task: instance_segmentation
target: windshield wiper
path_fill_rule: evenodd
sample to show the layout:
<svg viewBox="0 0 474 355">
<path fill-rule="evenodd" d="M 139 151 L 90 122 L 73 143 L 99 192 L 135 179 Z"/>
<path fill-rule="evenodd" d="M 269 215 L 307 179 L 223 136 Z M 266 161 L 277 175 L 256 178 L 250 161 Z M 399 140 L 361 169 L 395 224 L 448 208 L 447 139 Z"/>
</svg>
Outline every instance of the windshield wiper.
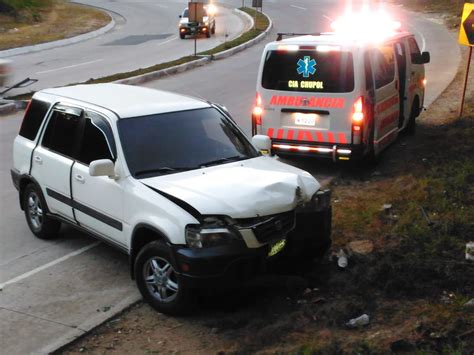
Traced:
<svg viewBox="0 0 474 355">
<path fill-rule="evenodd" d="M 135 176 L 143 175 L 155 173 L 159 173 L 161 175 L 170 174 L 170 173 L 186 171 L 190 170 L 197 169 L 197 167 L 161 167 L 159 168 L 149 169 L 136 172 L 135 171 Z"/>
<path fill-rule="evenodd" d="M 200 167 L 205 167 L 222 164 L 225 163 L 236 161 L 247 159 L 247 157 L 238 155 L 236 156 L 235 156 L 224 158 L 217 159 L 215 160 L 200 164 Z"/>
</svg>

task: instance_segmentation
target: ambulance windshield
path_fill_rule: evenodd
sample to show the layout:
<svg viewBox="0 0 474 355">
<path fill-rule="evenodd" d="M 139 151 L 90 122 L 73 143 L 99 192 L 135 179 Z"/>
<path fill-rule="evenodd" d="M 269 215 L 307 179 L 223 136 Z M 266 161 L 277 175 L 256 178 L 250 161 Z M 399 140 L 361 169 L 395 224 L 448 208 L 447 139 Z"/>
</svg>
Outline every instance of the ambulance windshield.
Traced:
<svg viewBox="0 0 474 355">
<path fill-rule="evenodd" d="M 275 50 L 268 51 L 265 60 L 262 81 L 263 88 L 273 90 L 304 92 L 339 93 L 352 92 L 354 89 L 354 73 L 353 58 L 351 52 L 339 51 L 290 51 Z"/>
</svg>

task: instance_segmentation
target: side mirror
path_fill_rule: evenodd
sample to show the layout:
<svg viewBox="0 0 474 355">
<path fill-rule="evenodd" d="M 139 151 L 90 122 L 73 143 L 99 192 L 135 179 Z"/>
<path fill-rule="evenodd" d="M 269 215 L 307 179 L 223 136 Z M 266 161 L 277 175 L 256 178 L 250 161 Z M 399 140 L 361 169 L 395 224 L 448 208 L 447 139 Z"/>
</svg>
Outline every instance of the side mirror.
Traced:
<svg viewBox="0 0 474 355">
<path fill-rule="evenodd" d="M 268 136 L 264 135 L 256 135 L 252 137 L 252 144 L 261 152 L 266 155 L 270 155 L 271 151 L 271 140 Z"/>
<path fill-rule="evenodd" d="M 420 54 L 412 54 L 412 63 L 415 64 L 426 64 L 430 62 L 430 53 L 428 52 L 424 52 Z"/>
<path fill-rule="evenodd" d="M 180 18 L 182 18 L 182 15 L 177 16 Z"/>
<path fill-rule="evenodd" d="M 115 168 L 114 164 L 111 160 L 107 159 L 99 159 L 101 160 L 96 160 L 91 162 L 89 165 L 89 172 L 90 176 L 107 176 L 111 178 L 115 178 Z"/>
</svg>

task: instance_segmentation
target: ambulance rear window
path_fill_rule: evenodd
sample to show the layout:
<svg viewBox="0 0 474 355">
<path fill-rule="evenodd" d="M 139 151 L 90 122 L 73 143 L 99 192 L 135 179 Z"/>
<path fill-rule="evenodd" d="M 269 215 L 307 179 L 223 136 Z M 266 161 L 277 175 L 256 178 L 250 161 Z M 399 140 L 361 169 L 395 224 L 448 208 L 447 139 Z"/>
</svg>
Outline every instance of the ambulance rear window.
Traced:
<svg viewBox="0 0 474 355">
<path fill-rule="evenodd" d="M 337 51 L 320 52 L 314 51 L 279 51 L 275 50 L 267 52 L 264 65 L 262 80 L 262 85 L 265 89 L 287 91 L 332 93 L 339 93 L 352 92 L 354 89 L 354 73 L 353 58 L 351 52 Z"/>
</svg>

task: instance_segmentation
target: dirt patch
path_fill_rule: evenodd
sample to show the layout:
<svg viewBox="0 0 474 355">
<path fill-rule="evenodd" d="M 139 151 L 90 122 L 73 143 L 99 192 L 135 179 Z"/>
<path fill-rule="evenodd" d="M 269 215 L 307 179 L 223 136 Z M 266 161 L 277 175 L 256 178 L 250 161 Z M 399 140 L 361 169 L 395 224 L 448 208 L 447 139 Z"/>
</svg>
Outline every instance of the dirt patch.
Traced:
<svg viewBox="0 0 474 355">
<path fill-rule="evenodd" d="M 56 1 L 52 2 L 45 1 L 45 5 L 39 7 L 19 9 L 14 13 L 7 11 L 0 11 L 0 50 L 8 49 L 47 42 L 71 37 L 92 31 L 102 27 L 111 21 L 110 16 L 106 13 L 102 11 L 88 7 L 61 1 Z"/>
</svg>

